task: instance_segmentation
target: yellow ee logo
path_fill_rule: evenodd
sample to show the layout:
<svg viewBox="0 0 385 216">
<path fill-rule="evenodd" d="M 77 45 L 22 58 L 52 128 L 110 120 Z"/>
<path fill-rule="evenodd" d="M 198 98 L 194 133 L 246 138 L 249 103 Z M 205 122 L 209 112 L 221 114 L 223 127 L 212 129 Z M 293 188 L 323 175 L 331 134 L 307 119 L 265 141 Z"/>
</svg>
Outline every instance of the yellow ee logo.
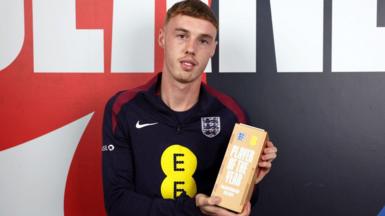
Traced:
<svg viewBox="0 0 385 216">
<path fill-rule="evenodd" d="M 197 190 L 196 183 L 192 176 L 195 172 L 197 167 L 197 159 L 193 152 L 187 148 L 177 144 L 168 147 L 163 153 L 161 157 L 161 167 L 166 176 L 161 185 L 161 194 L 164 199 L 174 199 L 180 195 L 184 190 L 190 198 L 195 196 Z"/>
<path fill-rule="evenodd" d="M 257 144 L 258 138 L 256 136 L 252 136 L 250 140 L 250 144 L 251 146 L 255 146 Z"/>
</svg>

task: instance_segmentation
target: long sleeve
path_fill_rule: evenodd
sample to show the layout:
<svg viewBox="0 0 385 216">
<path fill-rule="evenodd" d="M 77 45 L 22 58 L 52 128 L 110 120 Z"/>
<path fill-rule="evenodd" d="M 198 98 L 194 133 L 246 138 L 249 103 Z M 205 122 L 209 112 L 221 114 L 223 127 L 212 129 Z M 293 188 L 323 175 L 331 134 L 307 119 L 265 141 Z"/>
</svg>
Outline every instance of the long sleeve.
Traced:
<svg viewBox="0 0 385 216">
<path fill-rule="evenodd" d="M 112 108 L 116 97 L 115 95 L 107 104 L 105 110 L 103 124 L 102 170 L 105 207 L 109 216 L 127 215 L 144 216 L 153 216 L 158 215 L 163 216 L 174 216 L 201 215 L 200 210 L 196 207 L 193 199 L 189 197 L 184 193 L 174 200 L 150 197 L 136 192 L 135 187 L 135 175 L 134 156 L 131 147 L 128 129 L 125 123 L 124 115 L 120 115 L 114 112 Z"/>
</svg>

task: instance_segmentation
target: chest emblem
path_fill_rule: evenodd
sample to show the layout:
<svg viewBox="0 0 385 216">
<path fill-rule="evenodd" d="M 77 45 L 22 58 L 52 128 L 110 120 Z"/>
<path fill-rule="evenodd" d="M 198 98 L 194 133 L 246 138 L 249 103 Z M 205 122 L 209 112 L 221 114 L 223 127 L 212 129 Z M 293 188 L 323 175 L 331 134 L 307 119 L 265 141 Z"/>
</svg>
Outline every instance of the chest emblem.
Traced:
<svg viewBox="0 0 385 216">
<path fill-rule="evenodd" d="M 201 130 L 203 134 L 207 137 L 212 138 L 219 134 L 221 129 L 220 117 L 201 117 Z"/>
<path fill-rule="evenodd" d="M 158 124 L 158 122 L 150 123 L 145 123 L 141 124 L 139 120 L 136 122 L 136 126 L 134 126 L 138 129 L 139 129 L 150 126 Z"/>
</svg>

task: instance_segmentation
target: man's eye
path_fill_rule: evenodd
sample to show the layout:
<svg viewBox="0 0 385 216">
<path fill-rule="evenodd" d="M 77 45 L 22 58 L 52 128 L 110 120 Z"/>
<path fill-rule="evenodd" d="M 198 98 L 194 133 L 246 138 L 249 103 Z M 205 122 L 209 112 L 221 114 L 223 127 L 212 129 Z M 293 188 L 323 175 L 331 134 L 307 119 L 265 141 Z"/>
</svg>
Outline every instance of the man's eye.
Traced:
<svg viewBox="0 0 385 216">
<path fill-rule="evenodd" d="M 183 39 L 187 37 L 183 34 L 178 34 L 177 37 L 181 39 Z"/>
<path fill-rule="evenodd" d="M 202 44 L 209 44 L 209 41 L 205 39 L 201 39 L 200 42 Z"/>
</svg>

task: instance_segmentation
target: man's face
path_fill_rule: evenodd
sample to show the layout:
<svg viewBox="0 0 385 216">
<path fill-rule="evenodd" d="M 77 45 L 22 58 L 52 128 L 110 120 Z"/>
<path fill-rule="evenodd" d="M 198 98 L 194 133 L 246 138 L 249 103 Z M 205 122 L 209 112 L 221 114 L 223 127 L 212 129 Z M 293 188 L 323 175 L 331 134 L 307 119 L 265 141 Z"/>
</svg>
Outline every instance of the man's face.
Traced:
<svg viewBox="0 0 385 216">
<path fill-rule="evenodd" d="M 163 73 L 169 73 L 174 80 L 183 83 L 187 83 L 197 80 L 203 72 L 209 60 L 214 54 L 216 46 L 216 40 L 215 40 L 217 32 L 215 26 L 208 21 L 201 19 L 183 15 L 177 15 L 169 20 L 169 22 L 161 29 L 159 37 L 159 44 L 164 50 L 164 60 Z"/>
</svg>

